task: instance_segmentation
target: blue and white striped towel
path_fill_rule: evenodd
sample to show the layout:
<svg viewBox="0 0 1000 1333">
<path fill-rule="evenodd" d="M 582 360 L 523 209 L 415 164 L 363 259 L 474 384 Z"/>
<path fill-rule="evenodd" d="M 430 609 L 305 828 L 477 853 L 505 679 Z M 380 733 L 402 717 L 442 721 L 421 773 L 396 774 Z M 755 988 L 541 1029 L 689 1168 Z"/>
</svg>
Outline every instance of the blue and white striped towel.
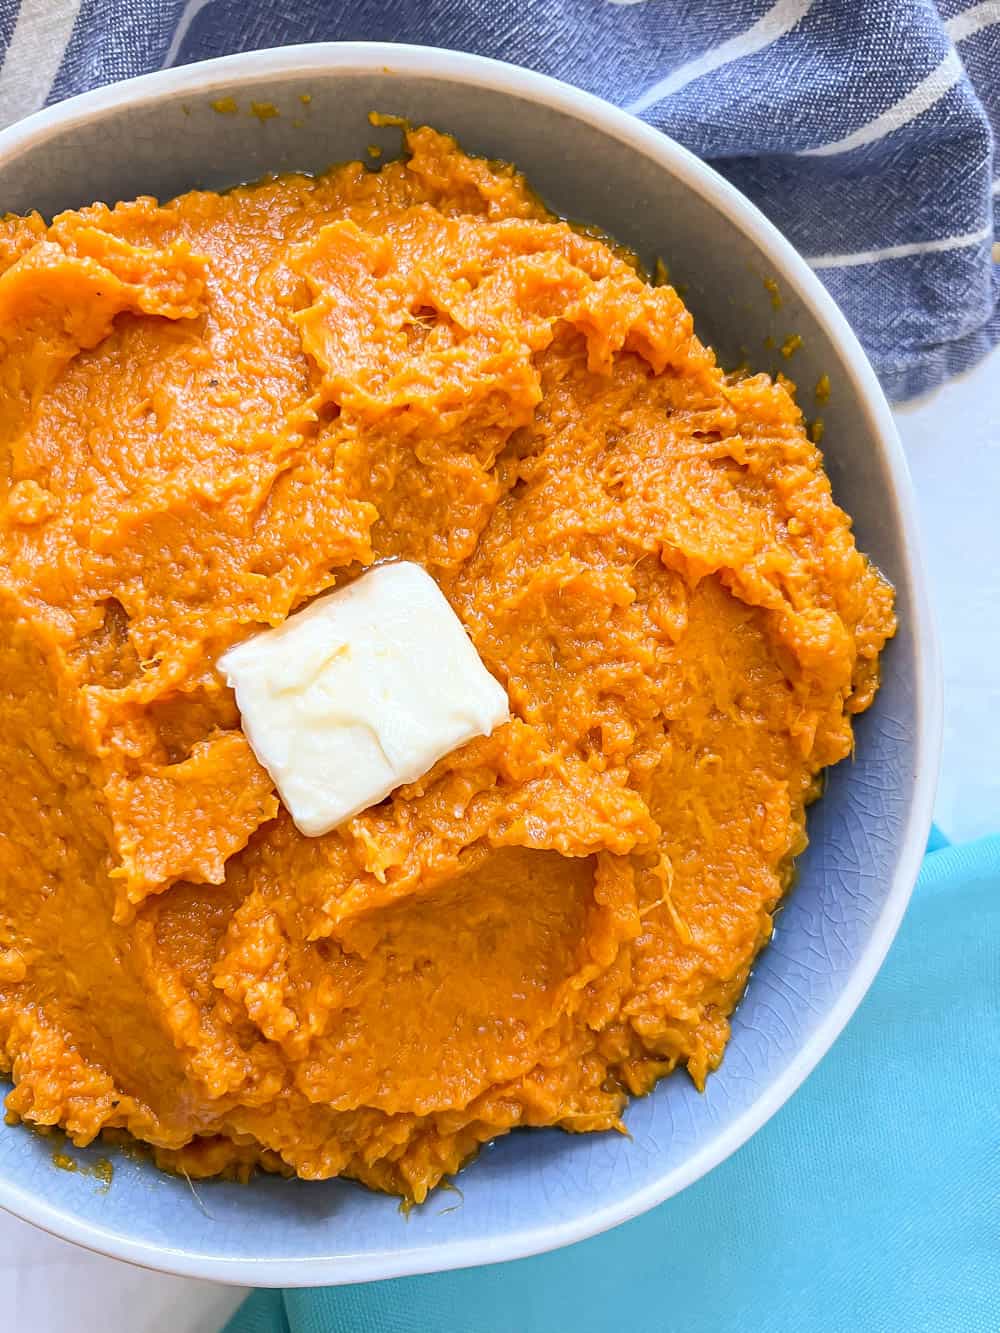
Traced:
<svg viewBox="0 0 1000 1333">
<path fill-rule="evenodd" d="M 995 246 L 1000 220 L 1000 0 L 715 0 L 200 0 L 0 0 L 0 125 L 89 87 L 167 66 L 241 50 L 313 40 L 388 40 L 448 46 L 511 61 L 566 79 L 639 114 L 710 161 L 768 213 L 819 273 L 858 331 L 891 397 L 907 398 L 966 368 L 1000 341 L 1000 270 Z"/>
</svg>

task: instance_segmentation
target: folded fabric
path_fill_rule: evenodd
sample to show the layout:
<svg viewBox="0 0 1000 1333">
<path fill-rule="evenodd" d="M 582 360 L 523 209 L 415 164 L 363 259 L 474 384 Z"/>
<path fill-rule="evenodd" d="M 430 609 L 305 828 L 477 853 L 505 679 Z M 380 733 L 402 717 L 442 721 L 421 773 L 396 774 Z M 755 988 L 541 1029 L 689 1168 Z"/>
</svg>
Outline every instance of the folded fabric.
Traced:
<svg viewBox="0 0 1000 1333">
<path fill-rule="evenodd" d="M 690 1333 L 995 1333 L 1000 1327 L 1000 836 L 960 848 L 945 847 L 928 855 L 909 911 L 884 967 L 845 1033 L 800 1091 L 744 1148 L 700 1182 L 636 1221 L 569 1249 L 512 1264 L 361 1286 L 252 1294 L 225 1333 L 607 1333 L 662 1333 L 671 1328 Z"/>
<path fill-rule="evenodd" d="M 850 318 L 892 398 L 909 397 L 968 367 L 1000 339 L 1000 267 L 992 258 L 1000 211 L 1000 168 L 993 145 L 1000 130 L 1000 0 L 701 0 L 533 0 L 521 4 L 488 0 L 304 0 L 278 6 L 266 0 L 0 0 L 0 125 L 47 103 L 116 79 L 240 50 L 316 40 L 387 40 L 459 48 L 528 66 L 579 85 L 644 117 L 709 160 L 764 209 L 812 264 Z"/>
</svg>

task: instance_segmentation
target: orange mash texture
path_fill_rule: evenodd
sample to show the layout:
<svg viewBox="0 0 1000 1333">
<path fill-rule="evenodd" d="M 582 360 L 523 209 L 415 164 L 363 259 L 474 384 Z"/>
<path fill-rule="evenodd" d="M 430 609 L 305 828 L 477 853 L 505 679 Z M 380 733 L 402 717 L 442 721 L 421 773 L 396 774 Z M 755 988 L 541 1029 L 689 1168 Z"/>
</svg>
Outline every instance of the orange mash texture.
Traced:
<svg viewBox="0 0 1000 1333">
<path fill-rule="evenodd" d="M 88 1141 L 104 1130 L 126 1130 L 193 1175 L 263 1166 L 315 1179 L 341 1174 L 418 1199 L 487 1140 L 520 1125 L 615 1128 L 627 1100 L 682 1063 L 699 1085 L 722 1058 L 731 1014 L 788 881 L 820 770 L 851 752 L 851 716 L 873 699 L 879 650 L 894 628 L 891 589 L 858 551 L 787 389 L 763 376 L 726 377 L 672 287 L 650 287 L 622 254 L 550 217 L 512 169 L 465 156 L 450 139 L 425 128 L 408 134 L 409 160 L 372 172 L 356 162 L 314 179 L 294 175 L 224 194 L 197 191 L 160 207 L 153 199 L 0 222 L 0 1067 L 12 1073 L 9 1115 Z M 244 739 L 233 697 L 214 665 L 225 648 L 387 556 L 419 561 L 433 574 L 511 700 L 513 720 L 326 837 L 298 834 Z"/>
</svg>

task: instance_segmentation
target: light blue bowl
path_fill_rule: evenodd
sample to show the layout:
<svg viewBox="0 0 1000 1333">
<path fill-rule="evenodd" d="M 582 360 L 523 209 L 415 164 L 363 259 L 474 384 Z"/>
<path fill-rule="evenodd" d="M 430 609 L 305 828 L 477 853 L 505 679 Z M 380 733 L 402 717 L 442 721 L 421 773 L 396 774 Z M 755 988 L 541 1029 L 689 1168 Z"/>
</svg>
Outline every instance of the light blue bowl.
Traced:
<svg viewBox="0 0 1000 1333">
<path fill-rule="evenodd" d="M 855 518 L 858 539 L 897 588 L 900 631 L 884 656 L 884 683 L 874 706 L 857 724 L 857 758 L 836 768 L 810 819 L 811 846 L 800 862 L 800 876 L 736 1014 L 724 1063 L 700 1096 L 684 1074 L 669 1078 L 625 1115 L 631 1137 L 522 1130 L 486 1149 L 460 1180 L 464 1197 L 438 1195 L 405 1218 L 394 1201 L 347 1182 L 304 1183 L 261 1177 L 246 1187 L 212 1182 L 197 1187 L 115 1154 L 113 1186 L 102 1194 L 92 1176 L 53 1169 L 51 1144 L 24 1128 L 0 1128 L 0 1205 L 66 1239 L 164 1271 L 255 1285 L 343 1283 L 511 1259 L 578 1240 L 634 1216 L 691 1183 L 737 1148 L 786 1100 L 831 1044 L 860 1001 L 892 941 L 915 879 L 929 827 L 940 740 L 940 681 L 907 470 L 888 407 L 856 340 L 822 286 L 794 251 L 744 198 L 680 147 L 626 114 L 569 87 L 510 66 L 448 52 L 399 45 L 312 45 L 241 55 L 148 76 L 63 103 L 0 134 L 0 210 L 57 209 L 151 193 L 166 197 L 198 184 L 219 187 L 285 168 L 317 169 L 362 153 L 373 137 L 396 149 L 399 137 L 369 128 L 368 110 L 392 112 L 454 132 L 467 148 L 518 163 L 557 211 L 599 225 L 650 261 L 662 254 L 695 314 L 700 333 L 727 360 L 765 366 L 764 337 L 803 336 L 794 371 L 807 386 L 828 373 L 833 390 L 825 413 L 828 467 L 837 499 Z M 283 114 L 263 124 L 248 114 L 217 115 L 209 102 L 230 94 L 246 109 L 251 99 L 272 102 Z M 776 313 L 762 284 L 776 279 L 784 300 Z M 82 1164 L 107 1150 L 77 1153 Z"/>
</svg>

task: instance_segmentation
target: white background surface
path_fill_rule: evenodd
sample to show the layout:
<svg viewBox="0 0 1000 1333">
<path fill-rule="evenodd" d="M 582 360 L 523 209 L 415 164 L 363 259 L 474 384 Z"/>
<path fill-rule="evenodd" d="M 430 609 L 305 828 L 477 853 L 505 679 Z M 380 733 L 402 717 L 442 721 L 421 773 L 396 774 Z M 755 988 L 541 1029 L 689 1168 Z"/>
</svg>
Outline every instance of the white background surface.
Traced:
<svg viewBox="0 0 1000 1333">
<path fill-rule="evenodd" d="M 944 753 L 936 820 L 951 841 L 965 841 L 1000 828 L 1000 560 L 1000 348 L 987 361 L 957 382 L 898 411 L 897 417 L 915 481 L 934 604 L 941 636 L 946 690 Z M 241 1290 L 153 1274 L 72 1247 L 0 1212 L 0 1325 L 33 1333 L 216 1333 L 242 1298 Z"/>
</svg>

